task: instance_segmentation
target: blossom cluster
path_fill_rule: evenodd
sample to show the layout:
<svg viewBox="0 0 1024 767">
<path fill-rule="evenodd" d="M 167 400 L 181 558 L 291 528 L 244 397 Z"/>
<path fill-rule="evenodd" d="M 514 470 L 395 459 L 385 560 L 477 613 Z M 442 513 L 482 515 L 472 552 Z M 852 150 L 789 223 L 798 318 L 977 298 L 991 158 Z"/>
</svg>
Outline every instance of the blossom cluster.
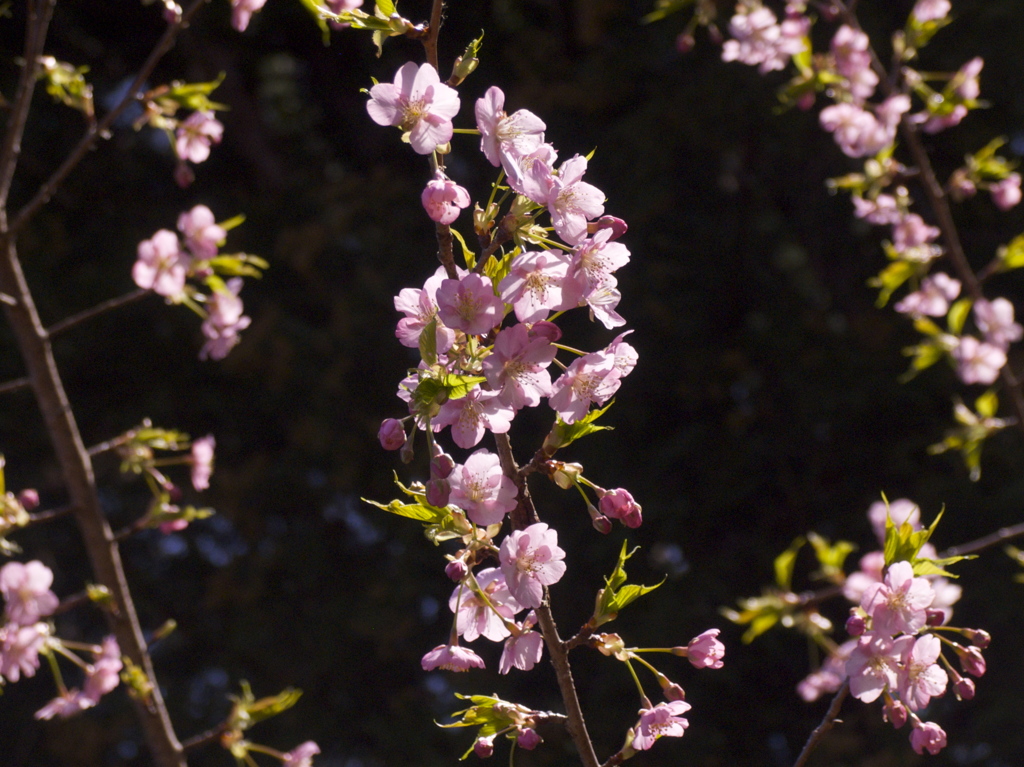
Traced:
<svg viewBox="0 0 1024 767">
<path fill-rule="evenodd" d="M 169 303 L 183 303 L 203 318 L 202 331 L 205 341 L 199 355 L 201 359 L 221 360 L 240 342 L 240 334 L 252 321 L 244 314 L 243 303 L 239 296 L 243 282 L 241 275 L 258 277 L 267 264 L 257 257 L 243 253 L 223 254 L 218 252 L 226 239 L 227 229 L 239 221 L 217 223 L 211 210 L 202 204 L 178 216 L 177 233 L 162 228 L 150 238 L 139 243 L 132 275 L 137 286 L 164 296 Z M 207 292 L 187 280 L 191 279 L 206 287 Z"/>
<path fill-rule="evenodd" d="M 23 564 L 12 560 L 0 568 L 0 593 L 4 600 L 4 623 L 0 628 L 0 683 L 16 683 L 23 677 L 33 677 L 40 666 L 40 655 L 59 654 L 68 658 L 84 670 L 85 680 L 81 688 L 66 688 L 61 679 L 57 678 L 59 694 L 35 713 L 36 719 L 49 719 L 55 716 L 68 717 L 96 705 L 102 696 L 113 690 L 119 683 L 122 663 L 119 646 L 113 636 L 106 637 L 100 646 L 83 646 L 63 641 L 53 635 L 53 626 L 45 620 L 57 609 L 59 601 L 52 589 L 53 572 L 38 560 Z M 72 651 L 71 644 L 93 654 L 93 663 L 87 663 Z"/>
</svg>

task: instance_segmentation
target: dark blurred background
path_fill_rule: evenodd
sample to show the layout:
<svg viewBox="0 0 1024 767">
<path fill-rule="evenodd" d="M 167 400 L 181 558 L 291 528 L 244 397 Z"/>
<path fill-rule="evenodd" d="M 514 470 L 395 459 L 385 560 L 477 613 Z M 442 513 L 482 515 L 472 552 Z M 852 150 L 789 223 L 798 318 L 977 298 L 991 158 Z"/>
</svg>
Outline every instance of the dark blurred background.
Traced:
<svg viewBox="0 0 1024 767">
<path fill-rule="evenodd" d="M 448 635 L 450 582 L 442 575 L 443 558 L 417 527 L 359 502 L 393 498 L 392 470 L 406 480 L 425 476 L 422 456 L 408 468 L 376 443 L 379 421 L 403 412 L 394 387 L 415 358 L 395 341 L 392 296 L 435 270 L 433 230 L 417 199 L 429 173 L 424 160 L 367 117 L 361 90 L 423 54 L 417 43 L 390 39 L 378 61 L 367 33 L 335 32 L 327 48 L 309 14 L 294 0 L 270 0 L 243 35 L 231 30 L 227 0 L 213 1 L 164 60 L 150 82 L 226 78 L 214 98 L 227 104 L 225 139 L 186 190 L 174 185 L 172 155 L 162 134 L 123 125 L 85 160 L 20 240 L 20 253 L 46 323 L 130 291 L 136 244 L 196 204 L 207 204 L 220 220 L 245 213 L 227 248 L 259 254 L 272 264 L 263 282 L 248 281 L 242 295 L 254 323 L 224 363 L 198 362 L 199 320 L 153 297 L 69 332 L 56 343 L 59 362 L 86 441 L 98 443 L 148 419 L 218 440 L 212 490 L 194 501 L 214 506 L 220 514 L 176 534 L 142 533 L 123 547 L 130 579 L 147 628 L 174 617 L 180 629 L 154 646 L 154 658 L 179 734 L 184 739 L 222 721 L 242 678 L 261 696 L 294 684 L 306 693 L 295 709 L 248 732 L 252 739 L 284 750 L 312 738 L 324 749 L 316 763 L 341 767 L 453 764 L 473 740 L 470 731 L 436 728 L 460 703 L 451 693 L 497 693 L 537 708 L 561 708 L 550 669 L 498 678 L 496 647 L 481 648 L 492 670 L 463 675 L 422 672 L 418 659 Z M 958 456 L 925 453 L 951 424 L 951 396 L 974 397 L 943 364 L 899 385 L 915 335 L 905 319 L 876 307 L 866 281 L 885 265 L 878 234 L 853 219 L 848 198 L 828 195 L 824 179 L 856 169 L 817 126 L 817 110 L 773 114 L 782 77 L 723 62 L 704 34 L 686 56 L 675 49 L 687 15 L 644 26 L 648 0 L 452 0 L 441 36 L 442 75 L 469 40 L 486 30 L 479 70 L 462 86 L 463 110 L 456 126 L 471 127 L 472 102 L 494 83 L 505 90 L 509 110 L 525 107 L 540 115 L 562 157 L 596 150 L 587 178 L 607 194 L 607 212 L 626 219 L 632 262 L 620 272 L 621 306 L 641 359 L 605 420 L 615 427 L 565 451 L 600 485 L 628 487 L 644 506 L 645 524 L 627 538 L 643 547 L 628 569 L 638 582 L 668 581 L 609 626 L 637 646 L 672 646 L 717 625 L 728 647 L 725 669 L 698 672 L 678 658 L 660 666 L 687 689 L 691 726 L 683 739 L 661 741 L 637 765 L 790 765 L 828 704 L 802 704 L 793 689 L 810 668 L 806 639 L 777 628 L 747 647 L 717 611 L 770 582 L 773 557 L 807 529 L 873 548 L 865 510 L 880 494 L 917 500 L 929 520 L 945 503 L 940 549 L 1024 519 L 1024 447 L 1018 433 L 1001 434 L 986 444 L 982 480 L 972 485 Z M 937 700 L 926 713 L 949 731 L 950 747 L 938 757 L 919 758 L 873 707 L 851 700 L 812 763 L 819 765 L 1018 765 L 1024 763 L 1024 586 L 1012 582 L 1017 566 L 997 549 L 958 567 L 964 592 L 954 622 L 987 627 L 995 637 L 976 701 Z M 956 24 L 937 35 L 923 66 L 951 70 L 977 54 L 985 58 L 981 95 L 993 106 L 971 114 L 960 129 L 926 139 L 942 177 L 996 135 L 1008 136 L 1010 156 L 1024 152 L 1024 6 L 1017 0 L 955 0 Z M 131 709 L 120 692 L 77 720 L 39 724 L 30 714 L 54 694 L 47 673 L 5 688 L 0 703 L 0 765 L 147 765 Z M 58 3 L 47 53 L 90 69 L 99 112 L 109 108 L 163 32 L 159 8 L 127 0 Z M 556 619 L 569 635 L 588 617 L 594 594 L 626 535 L 620 527 L 605 539 L 592 531 L 578 497 L 536 483 L 542 517 L 558 527 L 571 574 L 552 589 Z M 32 398 L 25 391 L 0 398 L 0 428 L 9 488 L 39 487 L 47 507 L 64 502 L 57 469 Z M 621 665 L 583 649 L 575 657 L 584 707 L 600 756 L 612 753 L 635 718 L 635 689 Z M 16 209 L 53 170 L 84 129 L 81 117 L 39 93 L 29 126 L 11 208 Z M 18 535 L 27 555 L 55 567 L 58 594 L 73 594 L 89 578 L 76 530 L 66 520 Z M 979 266 L 1024 226 L 1020 210 L 998 216 L 984 194 L 955 212 L 971 258 Z M 147 491 L 118 477 L 115 458 L 96 462 L 112 524 L 122 526 L 144 511 Z M 471 137 L 455 137 L 450 174 L 480 199 L 495 175 Z M 12 94 L 24 14 L 17 3 L 0 25 L 2 93 Z M 865 2 L 861 8 L 868 31 L 883 32 L 904 20 L 912 2 Z M 519 765 L 572 764 L 571 744 L 555 729 L 542 749 L 516 756 Z M 565 327 L 572 346 L 599 349 L 615 334 L 574 318 Z M 95 639 L 103 630 L 96 615 L 77 613 L 57 620 L 61 636 Z M 0 323 L 0 382 L 24 374 L 8 330 Z M 513 437 L 524 460 L 546 429 L 541 417 L 517 421 Z M 196 766 L 231 764 L 228 753 L 210 746 L 189 758 Z M 427 18 L 429 2 L 406 0 L 399 10 L 414 21 Z M 992 289 L 1019 299 L 1019 278 L 1009 274 Z M 814 563 L 801 557 L 795 587 L 806 588 Z M 844 605 L 828 613 L 841 625 Z"/>
</svg>

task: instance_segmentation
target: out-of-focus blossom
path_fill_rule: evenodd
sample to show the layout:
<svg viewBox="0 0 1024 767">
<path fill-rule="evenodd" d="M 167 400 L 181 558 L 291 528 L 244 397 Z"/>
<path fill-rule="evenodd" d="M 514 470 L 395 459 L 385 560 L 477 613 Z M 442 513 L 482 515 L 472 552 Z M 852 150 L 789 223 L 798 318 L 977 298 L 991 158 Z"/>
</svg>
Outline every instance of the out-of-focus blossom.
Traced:
<svg viewBox="0 0 1024 767">
<path fill-rule="evenodd" d="M 210 479 L 212 475 L 216 441 L 213 435 L 208 435 L 193 441 L 191 451 L 191 481 L 194 488 L 199 492 L 208 489 Z"/>
<path fill-rule="evenodd" d="M 137 259 L 132 270 L 133 279 L 140 288 L 152 290 L 158 294 L 177 301 L 183 293 L 189 260 L 186 254 L 182 253 L 177 235 L 167 229 L 161 229 L 150 238 L 139 243 L 137 250 Z"/>
<path fill-rule="evenodd" d="M 200 163 L 209 158 L 212 144 L 219 144 L 223 135 L 223 126 L 214 116 L 213 111 L 199 110 L 190 115 L 187 119 L 180 124 L 176 131 L 175 151 L 179 159 L 189 161 L 193 163 Z"/>
<path fill-rule="evenodd" d="M 0 591 L 5 601 L 5 613 L 9 622 L 21 626 L 27 626 L 35 623 L 41 618 L 51 615 L 59 604 L 58 598 L 50 588 L 53 582 L 53 572 L 39 561 L 34 560 L 27 563 L 9 562 L 0 569 Z"/>
<path fill-rule="evenodd" d="M 233 278 L 226 283 L 226 290 L 214 292 L 207 304 L 208 315 L 202 326 L 202 331 L 207 340 L 200 352 L 200 359 L 210 359 L 219 360 L 225 358 L 232 348 L 240 342 L 240 332 L 250 325 L 251 319 L 243 314 L 243 304 L 238 295 L 242 286 L 242 278 Z"/>
</svg>

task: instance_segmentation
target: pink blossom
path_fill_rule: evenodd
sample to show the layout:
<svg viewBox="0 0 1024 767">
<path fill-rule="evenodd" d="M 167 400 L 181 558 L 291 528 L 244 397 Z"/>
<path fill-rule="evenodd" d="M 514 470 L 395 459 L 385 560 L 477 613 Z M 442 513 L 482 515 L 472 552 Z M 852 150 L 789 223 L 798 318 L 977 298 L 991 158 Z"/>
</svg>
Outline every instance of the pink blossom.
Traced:
<svg viewBox="0 0 1024 767">
<path fill-rule="evenodd" d="M 450 503 L 464 510 L 471 520 L 479 525 L 489 525 L 501 522 L 505 514 L 515 508 L 517 491 L 514 482 L 502 473 L 498 456 L 482 449 L 471 454 L 463 465 L 457 465 L 448 478 L 451 488 Z"/>
<path fill-rule="evenodd" d="M 396 74 L 394 83 L 379 83 L 370 89 L 370 100 L 367 104 L 367 110 L 372 120 L 378 124 L 397 126 L 408 133 L 411 146 L 418 154 L 430 154 L 438 145 L 448 142 L 453 134 L 452 118 L 459 112 L 460 102 L 457 91 L 441 82 L 437 72 L 429 63 L 418 66 L 411 61 L 400 68 Z"/>
<path fill-rule="evenodd" d="M 243 304 L 238 295 L 242 286 L 242 278 L 232 278 L 227 282 L 224 290 L 215 291 L 208 300 L 207 307 L 208 316 L 202 325 L 202 331 L 207 340 L 200 352 L 200 360 L 210 359 L 219 360 L 225 358 L 232 348 L 240 342 L 240 332 L 250 325 L 251 319 L 243 314 Z"/>
<path fill-rule="evenodd" d="M 326 5 L 333 13 L 340 14 L 352 11 L 362 7 L 364 0 L 325 0 Z M 329 19 L 328 23 L 334 29 L 343 29 L 348 28 L 350 24 Z"/>
<path fill-rule="evenodd" d="M 493 166 L 503 166 L 507 174 L 511 175 L 509 168 L 517 168 L 516 160 L 533 152 L 543 143 L 546 126 L 536 115 L 526 110 L 520 110 L 509 116 L 504 110 L 504 93 L 498 88 L 494 86 L 488 89 L 483 97 L 477 100 L 475 107 L 477 126 L 481 134 L 481 150 Z"/>
<path fill-rule="evenodd" d="M 491 354 L 483 362 L 483 373 L 492 389 L 498 391 L 502 402 L 516 410 L 539 405 L 541 398 L 551 395 L 551 379 L 547 369 L 558 351 L 547 337 L 533 333 L 525 324 L 518 324 L 498 332 Z"/>
<path fill-rule="evenodd" d="M 717 639 L 720 630 L 716 628 L 708 630 L 689 641 L 687 648 L 687 656 L 691 664 L 697 668 L 711 668 L 715 669 L 722 668 L 725 649 L 724 644 Z"/>
<path fill-rule="evenodd" d="M 123 667 L 120 649 L 115 637 L 111 635 L 103 640 L 101 653 L 87 671 L 83 692 L 83 696 L 89 700 L 95 705 L 103 695 L 107 694 L 117 687 L 120 681 L 119 674 Z"/>
<path fill-rule="evenodd" d="M 730 19 L 729 30 L 734 39 L 728 40 L 723 44 L 722 61 L 736 61 L 753 66 L 758 66 L 761 73 L 784 69 L 791 57 L 806 49 L 804 38 L 808 30 L 809 20 L 799 15 L 793 16 L 780 26 L 775 15 L 770 9 L 759 5 L 751 9 L 745 6 L 737 6 L 737 13 Z"/>
<path fill-rule="evenodd" d="M 321 752 L 318 744 L 313 741 L 306 741 L 283 755 L 283 767 L 311 767 L 312 763 L 313 757 Z"/>
<path fill-rule="evenodd" d="M 219 144 L 223 135 L 223 125 L 216 119 L 212 111 L 204 110 L 195 111 L 183 122 L 177 127 L 176 134 L 175 150 L 179 159 L 199 164 L 209 158 L 212 144 Z M 261 0 L 248 0 L 249 3 L 262 5 Z"/>
<path fill-rule="evenodd" d="M 6 603 L 5 612 L 9 621 L 15 625 L 26 626 L 36 623 L 40 618 L 51 615 L 59 604 L 59 600 L 50 588 L 53 582 L 53 572 L 36 559 L 25 564 L 12 561 L 0 568 L 0 591 Z"/>
<path fill-rule="evenodd" d="M 951 5 L 950 0 L 918 0 L 912 12 L 914 17 L 920 22 L 938 21 L 946 18 L 951 10 Z"/>
<path fill-rule="evenodd" d="M 865 199 L 856 195 L 851 198 L 855 208 L 855 215 L 877 225 L 897 224 L 903 215 L 895 198 L 891 195 L 879 194 L 875 199 Z"/>
<path fill-rule="evenodd" d="M 892 638 L 878 634 L 868 633 L 861 637 L 852 651 L 845 667 L 850 683 L 850 693 L 864 702 L 869 703 L 877 699 L 885 689 L 895 689 L 897 682 L 897 669 L 898 659 L 895 653 Z"/>
<path fill-rule="evenodd" d="M 406 438 L 406 433 L 403 424 L 399 419 L 389 418 L 383 421 L 378 432 L 378 438 L 382 447 L 386 450 L 398 450 L 405 444 Z"/>
<path fill-rule="evenodd" d="M 137 250 L 137 259 L 132 270 L 133 279 L 140 288 L 148 289 L 173 300 L 178 300 L 182 295 L 186 277 L 188 262 L 187 256 L 181 252 L 177 235 L 167 229 L 161 229 L 150 238 L 139 243 Z"/>
<path fill-rule="evenodd" d="M 869 552 L 861 558 L 859 564 L 860 569 L 847 576 L 843 586 L 844 597 L 857 604 L 861 603 L 864 593 L 870 585 L 883 582 L 884 561 L 885 557 L 883 551 Z"/>
<path fill-rule="evenodd" d="M 615 287 L 615 282 L 611 275 L 630 260 L 630 252 L 623 244 L 613 241 L 613 230 L 609 228 L 602 228 L 591 237 L 583 240 L 572 250 L 572 266 L 570 272 L 572 283 L 571 299 L 574 304 L 588 296 L 596 289 L 606 286 Z"/>
<path fill-rule="evenodd" d="M 1004 179 L 996 183 L 992 184 L 989 188 L 994 203 L 1001 211 L 1006 211 L 1014 207 L 1020 203 L 1022 198 L 1021 183 L 1021 175 L 1018 173 L 1011 173 Z"/>
<path fill-rule="evenodd" d="M 681 715 L 688 711 L 691 707 L 687 702 L 681 700 L 660 703 L 653 708 L 641 709 L 640 717 L 632 744 L 633 748 L 637 750 L 647 750 L 651 748 L 659 737 L 682 737 L 689 723 Z"/>
<path fill-rule="evenodd" d="M 492 756 L 494 751 L 493 742 L 496 735 L 480 736 L 475 740 L 473 747 L 473 751 L 476 756 L 480 758 L 488 758 Z"/>
<path fill-rule="evenodd" d="M 845 154 L 851 157 L 862 157 L 876 154 L 893 140 L 893 132 L 886 128 L 871 112 L 849 103 L 837 103 L 823 109 L 819 117 L 822 127 L 833 134 L 836 142 Z"/>
<path fill-rule="evenodd" d="M 822 665 L 817 671 L 810 674 L 797 685 L 797 692 L 805 702 L 812 702 L 824 694 L 836 693 L 846 678 L 845 663 L 858 642 L 855 638 L 840 645 L 834 653 L 829 655 Z"/>
<path fill-rule="evenodd" d="M 458 399 L 449 399 L 442 407 L 431 423 L 437 427 L 451 426 L 452 438 L 459 447 L 470 448 L 478 444 L 487 430 L 500 435 L 509 431 L 515 412 L 500 399 L 498 392 L 486 392 L 476 387 L 465 396 Z"/>
<path fill-rule="evenodd" d="M 944 111 L 938 114 L 921 113 L 913 116 L 915 122 L 923 123 L 922 130 L 927 133 L 934 134 L 958 125 L 969 113 L 968 107 L 963 104 L 957 104 L 949 111 Z"/>
<path fill-rule="evenodd" d="M 891 518 L 894 525 L 898 527 L 905 523 L 909 523 L 914 530 L 921 530 L 919 505 L 906 498 L 900 498 L 887 503 L 883 501 L 876 501 L 869 507 L 867 514 L 870 524 L 879 544 L 885 544 L 887 518 Z"/>
<path fill-rule="evenodd" d="M 963 65 L 954 77 L 952 82 L 955 94 L 965 101 L 970 102 L 976 101 L 980 94 L 979 76 L 985 63 L 981 57 L 976 57 Z"/>
<path fill-rule="evenodd" d="M 493 641 L 500 641 L 511 634 L 504 621 L 509 620 L 523 607 L 510 592 L 510 588 L 502 571 L 497 568 L 487 568 L 477 572 L 474 576 L 479 587 L 486 596 L 486 602 L 465 584 L 460 584 L 453 592 L 449 600 L 449 607 L 456 615 L 456 629 L 459 635 L 464 636 L 467 641 L 473 641 L 481 635 Z"/>
<path fill-rule="evenodd" d="M 956 347 L 952 351 L 952 356 L 957 365 L 957 372 L 961 380 L 966 384 L 974 384 L 978 383 L 987 385 L 995 382 L 1001 370 L 1005 366 L 1007 359 L 1005 351 L 990 343 L 981 341 L 971 336 L 964 336 L 959 339 Z"/>
<path fill-rule="evenodd" d="M 511 593 L 522 606 L 533 608 L 540 607 L 544 598 L 544 587 L 558 582 L 567 570 L 564 561 L 565 553 L 557 544 L 557 531 L 551 529 L 544 523 L 535 523 L 521 530 L 511 532 L 502 542 L 499 555 L 500 563 Z"/>
<path fill-rule="evenodd" d="M 516 742 L 518 746 L 526 750 L 532 750 L 543 741 L 534 728 L 522 728 L 519 732 Z"/>
<path fill-rule="evenodd" d="M 444 279 L 437 291 L 438 316 L 450 328 L 474 335 L 484 335 L 500 323 L 504 315 L 504 304 L 501 298 L 495 295 L 490 278 L 472 273 L 458 279 Z"/>
<path fill-rule="evenodd" d="M 923 316 L 944 317 L 949 310 L 950 303 L 959 295 L 961 288 L 961 282 L 942 272 L 938 272 L 922 280 L 918 291 L 909 294 L 894 306 L 895 311 L 918 317 Z"/>
<path fill-rule="evenodd" d="M 621 385 L 621 375 L 615 366 L 616 360 L 614 354 L 606 352 L 595 352 L 576 359 L 553 385 L 549 404 L 566 423 L 573 423 L 584 416 L 588 410 L 591 402 L 602 405 L 610 399 Z"/>
<path fill-rule="evenodd" d="M 914 727 L 910 736 L 911 745 L 916 753 L 923 754 L 926 749 L 930 755 L 936 755 L 947 745 L 946 733 L 937 724 L 930 722 L 920 722 L 914 719 Z"/>
<path fill-rule="evenodd" d="M 421 196 L 421 202 L 431 220 L 446 225 L 453 223 L 461 211 L 472 203 L 467 190 L 446 177 L 443 172 L 439 169 L 432 180 L 428 182 Z"/>
<path fill-rule="evenodd" d="M 599 511 L 606 517 L 620 520 L 627 528 L 638 528 L 642 523 L 642 508 L 634 499 L 628 490 L 621 488 L 617 488 L 605 492 L 601 497 L 599 503 Z"/>
<path fill-rule="evenodd" d="M 542 144 L 530 153 L 514 159 L 514 162 L 507 162 L 506 170 L 509 185 L 513 190 L 540 205 L 547 206 L 555 184 L 554 179 L 553 167 L 557 159 L 557 153 L 551 144 Z"/>
<path fill-rule="evenodd" d="M 513 258 L 509 273 L 498 286 L 502 300 L 512 304 L 517 318 L 522 322 L 530 323 L 546 319 L 552 310 L 568 308 L 563 302 L 563 284 L 569 271 L 570 261 L 567 255 L 558 250 L 549 250 L 540 252 L 524 252 Z"/>
<path fill-rule="evenodd" d="M 427 671 L 439 668 L 451 671 L 467 671 L 471 668 L 485 668 L 484 661 L 475 653 L 471 650 L 457 645 L 440 645 L 424 655 L 421 661 L 422 668 Z"/>
<path fill-rule="evenodd" d="M 940 231 L 937 227 L 926 224 L 919 214 L 909 213 L 898 223 L 893 228 L 893 245 L 895 250 L 902 254 L 909 251 L 921 248 L 931 243 L 940 235 Z M 930 260 L 931 256 L 925 259 L 917 257 L 910 260 Z"/>
<path fill-rule="evenodd" d="M 192 464 L 191 475 L 191 481 L 194 488 L 198 491 L 202 491 L 208 489 L 213 469 L 214 454 L 216 441 L 212 434 L 193 441 L 191 451 L 191 460 Z"/>
<path fill-rule="evenodd" d="M 899 654 L 901 666 L 898 675 L 898 686 L 901 699 L 911 710 L 915 711 L 927 705 L 931 698 L 943 695 L 948 683 L 948 675 L 936 662 L 941 653 L 941 641 L 931 633 L 915 638 L 911 636 L 902 636 L 896 640 L 894 650 Z"/>
<path fill-rule="evenodd" d="M 862 609 L 872 617 L 872 631 L 881 636 L 886 637 L 901 633 L 914 634 L 926 624 L 926 610 L 934 599 L 934 592 L 926 579 L 914 576 L 912 564 L 902 561 L 889 565 L 884 583 L 868 586 L 861 603 Z"/>
<path fill-rule="evenodd" d="M 0 628 L 0 677 L 4 677 L 11 683 L 17 682 L 21 676 L 33 677 L 40 664 L 38 656 L 45 646 L 50 631 L 47 624 L 40 622 L 33 625 L 20 626 L 14 622 Z"/>
<path fill-rule="evenodd" d="M 557 174 L 551 177 L 552 187 L 548 198 L 547 205 L 555 231 L 567 244 L 576 245 L 585 237 L 587 230 L 587 221 L 602 215 L 604 211 L 604 194 L 595 187 L 581 180 L 587 166 L 587 158 L 577 155 L 562 163 Z"/>
<path fill-rule="evenodd" d="M 964 647 L 956 644 L 955 650 L 964 673 L 980 678 L 986 671 L 986 662 L 981 649 L 975 646 Z"/>
<path fill-rule="evenodd" d="M 33 715 L 37 720 L 49 720 L 56 716 L 67 718 L 75 715 L 96 704 L 77 689 L 71 689 L 57 696 Z"/>
<path fill-rule="evenodd" d="M 871 68 L 871 59 L 869 51 L 869 40 L 866 34 L 847 25 L 843 25 L 836 32 L 831 42 L 832 51 L 835 58 L 837 72 L 847 79 L 848 87 L 851 94 L 859 104 L 872 96 L 878 83 L 878 77 Z"/>
<path fill-rule="evenodd" d="M 1014 308 L 1012 303 L 1004 298 L 997 298 L 992 301 L 978 300 L 973 307 L 975 322 L 984 335 L 987 342 L 1005 351 L 1011 343 L 1021 340 L 1024 335 L 1024 328 L 1014 321 Z"/>
<path fill-rule="evenodd" d="M 394 300 L 395 309 L 403 313 L 407 316 L 398 322 L 395 334 L 401 344 L 411 348 L 418 348 L 421 333 L 428 324 L 437 318 L 436 292 L 447 275 L 442 266 L 426 281 L 422 289 L 404 288 Z M 438 320 L 436 324 L 436 349 L 439 354 L 446 353 L 455 343 L 455 332 Z"/>
<path fill-rule="evenodd" d="M 507 674 L 512 667 L 525 671 L 531 670 L 541 658 L 543 653 L 543 638 L 541 634 L 531 630 L 536 623 L 536 615 L 532 610 L 520 626 L 521 633 L 511 635 L 505 642 L 499 666 L 499 673 Z"/>
<path fill-rule="evenodd" d="M 208 259 L 216 256 L 219 246 L 226 238 L 226 229 L 216 224 L 212 211 L 204 205 L 197 205 L 189 211 L 180 214 L 177 223 L 177 228 L 184 235 L 187 247 L 196 258 Z"/>
</svg>

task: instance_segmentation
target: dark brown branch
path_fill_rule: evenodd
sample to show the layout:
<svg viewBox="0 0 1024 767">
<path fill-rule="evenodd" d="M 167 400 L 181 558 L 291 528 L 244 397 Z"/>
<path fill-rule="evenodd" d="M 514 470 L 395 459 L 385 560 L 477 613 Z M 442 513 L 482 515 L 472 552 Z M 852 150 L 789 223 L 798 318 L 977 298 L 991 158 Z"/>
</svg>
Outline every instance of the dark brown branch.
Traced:
<svg viewBox="0 0 1024 767">
<path fill-rule="evenodd" d="M 0 394 L 8 393 L 18 391 L 22 389 L 29 388 L 31 385 L 31 381 L 26 377 L 15 379 L 0 385 Z"/>
<path fill-rule="evenodd" d="M 33 513 L 29 515 L 30 520 L 29 524 L 51 521 L 65 517 L 75 512 L 74 506 L 65 506 L 57 508 Z"/>
<path fill-rule="evenodd" d="M 994 533 L 958 546 L 954 546 L 939 554 L 939 558 L 958 556 L 976 553 L 985 549 L 990 548 L 1010 539 L 1024 535 L 1024 522 L 1016 525 L 1002 528 Z"/>
<path fill-rule="evenodd" d="M 422 43 L 424 48 L 427 61 L 436 70 L 440 72 L 438 52 L 437 44 L 441 25 L 444 2 L 444 0 L 433 0 L 430 20 L 426 35 L 422 39 Z"/>
<path fill-rule="evenodd" d="M 849 680 L 847 679 L 839 689 L 820 724 L 813 730 L 793 767 L 803 767 L 806 763 L 814 749 L 827 732 L 835 725 L 843 702 L 849 689 Z"/>
<path fill-rule="evenodd" d="M 80 324 L 100 315 L 135 302 L 153 293 L 149 290 L 141 288 L 130 293 L 103 302 L 89 309 L 59 321 L 46 330 L 47 334 L 52 338 Z"/>
<path fill-rule="evenodd" d="M 139 90 L 151 74 L 160 60 L 172 47 L 177 34 L 188 26 L 191 19 L 208 0 L 194 0 L 177 22 L 170 24 L 127 90 L 123 99 L 99 122 L 90 128 L 60 166 L 38 190 L 33 198 L 20 210 L 10 223 L 7 230 L 12 237 L 25 225 L 40 208 L 48 202 L 61 184 L 101 137 L 106 137 L 112 125 L 122 112 L 137 100 Z M 0 199 L 0 205 L 6 200 Z"/>
<path fill-rule="evenodd" d="M 219 725 L 205 732 L 192 737 L 182 743 L 182 749 L 186 752 L 217 741 L 229 728 L 229 723 L 226 721 Z"/>
</svg>

